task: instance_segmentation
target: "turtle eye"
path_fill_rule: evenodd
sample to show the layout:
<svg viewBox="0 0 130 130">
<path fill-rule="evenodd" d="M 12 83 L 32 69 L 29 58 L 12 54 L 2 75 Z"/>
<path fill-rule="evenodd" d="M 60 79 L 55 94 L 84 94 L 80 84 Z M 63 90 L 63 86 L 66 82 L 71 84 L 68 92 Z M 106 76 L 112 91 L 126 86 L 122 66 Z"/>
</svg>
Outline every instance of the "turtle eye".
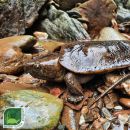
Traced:
<svg viewBox="0 0 130 130">
<path fill-rule="evenodd" d="M 38 67 L 41 65 L 37 64 L 35 66 L 36 68 L 40 68 Z"/>
<path fill-rule="evenodd" d="M 40 68 L 40 64 L 39 63 L 35 63 L 33 66 L 33 70 L 36 71 L 38 70 L 38 72 Z"/>
</svg>

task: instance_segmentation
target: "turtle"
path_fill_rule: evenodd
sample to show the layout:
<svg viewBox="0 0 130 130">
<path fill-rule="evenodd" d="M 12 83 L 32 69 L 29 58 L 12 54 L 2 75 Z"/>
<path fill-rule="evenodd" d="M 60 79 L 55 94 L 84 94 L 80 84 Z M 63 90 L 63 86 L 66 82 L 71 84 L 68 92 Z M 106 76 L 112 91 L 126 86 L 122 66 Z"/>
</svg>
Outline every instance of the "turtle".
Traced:
<svg viewBox="0 0 130 130">
<path fill-rule="evenodd" d="M 25 72 L 30 73 L 33 77 L 42 79 L 50 81 L 54 81 L 58 82 L 64 80 L 68 88 L 69 92 L 72 95 L 79 96 L 83 96 L 83 92 L 81 84 L 83 84 L 87 82 L 93 78 L 95 74 L 102 74 L 123 68 L 126 68 L 130 66 L 130 41 L 126 40 L 114 40 L 112 41 L 90 41 L 76 42 L 62 46 L 59 52 L 60 53 L 51 53 L 46 56 L 34 58 L 33 60 L 28 62 L 25 66 Z"/>
</svg>

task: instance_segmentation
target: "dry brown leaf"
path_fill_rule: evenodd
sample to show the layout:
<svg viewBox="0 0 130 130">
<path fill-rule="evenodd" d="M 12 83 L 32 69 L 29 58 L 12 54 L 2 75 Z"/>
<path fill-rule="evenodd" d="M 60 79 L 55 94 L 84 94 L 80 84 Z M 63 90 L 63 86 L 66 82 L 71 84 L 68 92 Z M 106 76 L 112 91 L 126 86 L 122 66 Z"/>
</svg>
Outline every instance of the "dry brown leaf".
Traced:
<svg viewBox="0 0 130 130">
<path fill-rule="evenodd" d="M 82 4 L 81 4 L 77 7 L 73 9 L 71 9 L 79 13 L 82 17 L 82 18 L 87 20 L 87 18 L 89 23 L 88 26 L 88 30 L 90 33 L 92 37 L 96 35 L 94 34 L 98 34 L 101 29 L 110 25 L 111 21 L 114 16 L 116 8 L 117 8 L 115 2 L 112 0 L 90 0 L 86 2 L 85 2 Z"/>
</svg>

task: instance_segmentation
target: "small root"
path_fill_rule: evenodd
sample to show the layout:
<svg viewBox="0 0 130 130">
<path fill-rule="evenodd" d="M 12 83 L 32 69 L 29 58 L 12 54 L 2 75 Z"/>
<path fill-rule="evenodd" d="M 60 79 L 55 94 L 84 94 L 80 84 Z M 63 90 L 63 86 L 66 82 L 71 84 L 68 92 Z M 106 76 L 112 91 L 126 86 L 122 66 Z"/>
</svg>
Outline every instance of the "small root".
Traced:
<svg viewBox="0 0 130 130">
<path fill-rule="evenodd" d="M 93 103 L 88 106 L 89 108 L 100 99 L 106 95 L 107 93 L 118 85 L 120 84 L 129 78 L 130 78 L 130 74 L 128 74 L 126 75 L 121 78 L 111 86 L 106 90 L 98 97 L 97 97 Z"/>
</svg>

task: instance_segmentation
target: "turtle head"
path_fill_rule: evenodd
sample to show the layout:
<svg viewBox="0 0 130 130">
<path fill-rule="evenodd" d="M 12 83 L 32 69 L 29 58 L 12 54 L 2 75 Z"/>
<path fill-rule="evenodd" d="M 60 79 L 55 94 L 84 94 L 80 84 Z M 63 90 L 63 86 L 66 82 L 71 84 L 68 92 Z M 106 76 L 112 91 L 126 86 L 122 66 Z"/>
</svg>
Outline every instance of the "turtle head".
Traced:
<svg viewBox="0 0 130 130">
<path fill-rule="evenodd" d="M 25 65 L 25 69 L 24 69 L 26 73 L 30 73 L 33 77 L 45 80 L 60 81 L 62 81 L 65 73 L 65 69 L 59 64 L 59 56 L 57 55 L 52 54 L 38 60 L 29 62 Z"/>
</svg>

